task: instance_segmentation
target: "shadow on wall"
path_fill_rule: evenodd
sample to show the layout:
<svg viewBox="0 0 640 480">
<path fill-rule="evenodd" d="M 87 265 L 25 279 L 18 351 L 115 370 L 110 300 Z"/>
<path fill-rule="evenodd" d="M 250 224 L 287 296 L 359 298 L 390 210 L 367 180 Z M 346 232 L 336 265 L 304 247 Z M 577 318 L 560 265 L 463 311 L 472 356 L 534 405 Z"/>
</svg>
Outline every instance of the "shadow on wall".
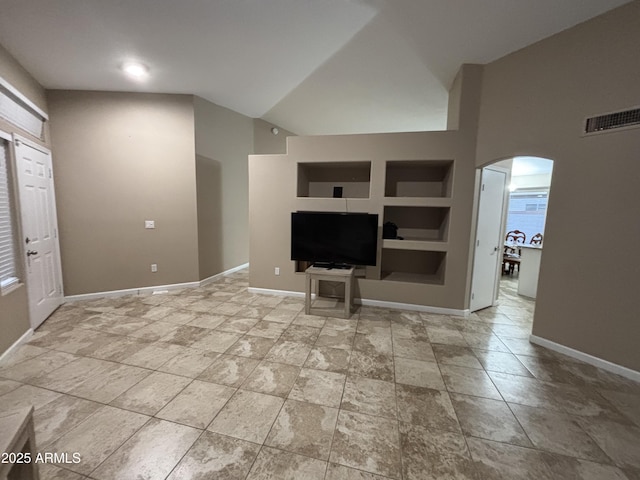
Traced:
<svg viewBox="0 0 640 480">
<path fill-rule="evenodd" d="M 197 202 L 198 238 L 199 262 L 199 279 L 202 280 L 223 271 L 222 209 L 222 167 L 221 162 L 201 155 L 196 155 L 196 180 Z"/>
</svg>

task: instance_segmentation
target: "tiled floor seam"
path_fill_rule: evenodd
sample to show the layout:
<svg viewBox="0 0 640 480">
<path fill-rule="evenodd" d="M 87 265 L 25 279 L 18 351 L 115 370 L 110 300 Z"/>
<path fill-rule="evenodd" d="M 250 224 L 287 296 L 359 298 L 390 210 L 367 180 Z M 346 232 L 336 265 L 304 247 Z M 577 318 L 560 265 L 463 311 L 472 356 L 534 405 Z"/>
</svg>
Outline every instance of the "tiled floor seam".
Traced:
<svg viewBox="0 0 640 480">
<path fill-rule="evenodd" d="M 207 430 L 205 428 L 196 439 L 180 458 L 173 467 L 168 473 L 165 477 L 165 480 L 170 477 L 175 470 L 176 470 L 183 460 L 189 453 L 193 447 L 204 435 Z"/>
<path fill-rule="evenodd" d="M 153 420 L 153 417 L 149 417 L 149 419 L 141 426 L 137 429 L 128 437 L 121 443 L 116 447 L 113 450 L 108 456 L 93 469 L 87 474 L 80 474 L 85 475 L 91 477 L 94 472 L 104 463 L 119 450 L 122 446 Z M 115 406 L 110 408 L 116 408 Z"/>
<path fill-rule="evenodd" d="M 395 377 L 395 361 L 396 357 L 395 352 L 395 347 L 393 334 L 393 330 L 391 330 L 391 342 L 392 356 L 394 376 L 394 396 L 396 419 L 396 425 L 398 438 L 398 442 L 400 458 L 400 470 L 401 480 L 404 476 L 404 459 L 405 457 L 403 449 L 403 444 L 401 435 L 400 430 L 400 414 L 398 406 L 398 395 L 397 386 L 398 384 Z"/>
</svg>

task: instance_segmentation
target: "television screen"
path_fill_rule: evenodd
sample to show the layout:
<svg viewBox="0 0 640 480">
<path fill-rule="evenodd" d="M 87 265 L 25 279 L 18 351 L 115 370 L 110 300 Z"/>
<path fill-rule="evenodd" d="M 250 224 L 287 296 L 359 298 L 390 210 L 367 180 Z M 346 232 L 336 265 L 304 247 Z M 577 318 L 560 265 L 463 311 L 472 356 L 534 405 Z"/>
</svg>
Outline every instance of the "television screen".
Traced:
<svg viewBox="0 0 640 480">
<path fill-rule="evenodd" d="M 375 265 L 377 254 L 378 222 L 378 215 L 363 213 L 312 212 L 293 212 L 291 226 L 291 260 L 308 261 L 316 264 L 345 265 Z"/>
</svg>

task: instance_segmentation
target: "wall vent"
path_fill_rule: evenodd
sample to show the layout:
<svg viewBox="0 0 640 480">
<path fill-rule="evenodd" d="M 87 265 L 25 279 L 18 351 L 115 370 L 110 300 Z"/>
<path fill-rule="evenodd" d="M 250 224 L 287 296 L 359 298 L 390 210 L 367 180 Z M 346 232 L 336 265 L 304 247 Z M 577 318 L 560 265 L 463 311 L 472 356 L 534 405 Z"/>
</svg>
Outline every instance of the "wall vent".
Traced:
<svg viewBox="0 0 640 480">
<path fill-rule="evenodd" d="M 584 133 L 589 134 L 598 133 L 627 127 L 640 127 L 640 107 L 628 110 L 616 112 L 588 118 L 585 123 Z"/>
</svg>

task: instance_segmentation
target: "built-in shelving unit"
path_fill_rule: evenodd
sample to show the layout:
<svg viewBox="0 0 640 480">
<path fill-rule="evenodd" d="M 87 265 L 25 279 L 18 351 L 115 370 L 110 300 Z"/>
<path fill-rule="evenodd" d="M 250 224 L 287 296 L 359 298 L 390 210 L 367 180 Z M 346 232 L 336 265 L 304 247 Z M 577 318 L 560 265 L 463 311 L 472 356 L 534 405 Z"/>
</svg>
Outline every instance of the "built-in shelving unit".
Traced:
<svg viewBox="0 0 640 480">
<path fill-rule="evenodd" d="M 386 162 L 383 216 L 383 222 L 392 222 L 398 226 L 398 236 L 404 239 L 384 239 L 382 246 L 380 278 L 384 281 L 445 285 L 445 276 L 446 258 L 448 250 L 448 231 L 452 198 L 453 170 L 454 164 L 453 160 L 391 160 Z"/>
<path fill-rule="evenodd" d="M 377 266 L 362 269 L 360 276 L 373 280 L 438 285 L 445 285 L 446 260 L 449 247 L 448 238 L 452 201 L 454 160 L 376 160 L 374 169 L 369 161 L 298 162 L 297 167 L 297 208 L 303 210 L 350 211 L 365 211 L 379 214 L 380 228 L 386 222 L 394 222 L 398 227 L 398 235 L 404 239 L 383 239 L 379 237 L 379 261 Z M 295 262 L 295 271 L 302 274 L 308 266 L 306 262 Z M 342 187 L 342 199 L 334 198 L 334 187 Z M 345 199 L 353 199 L 345 204 Z"/>
<path fill-rule="evenodd" d="M 330 198 L 334 197 L 334 187 L 342 187 L 342 198 L 370 198 L 371 172 L 371 162 L 328 162 L 326 163 L 298 163 L 297 182 L 297 197 Z"/>
</svg>

